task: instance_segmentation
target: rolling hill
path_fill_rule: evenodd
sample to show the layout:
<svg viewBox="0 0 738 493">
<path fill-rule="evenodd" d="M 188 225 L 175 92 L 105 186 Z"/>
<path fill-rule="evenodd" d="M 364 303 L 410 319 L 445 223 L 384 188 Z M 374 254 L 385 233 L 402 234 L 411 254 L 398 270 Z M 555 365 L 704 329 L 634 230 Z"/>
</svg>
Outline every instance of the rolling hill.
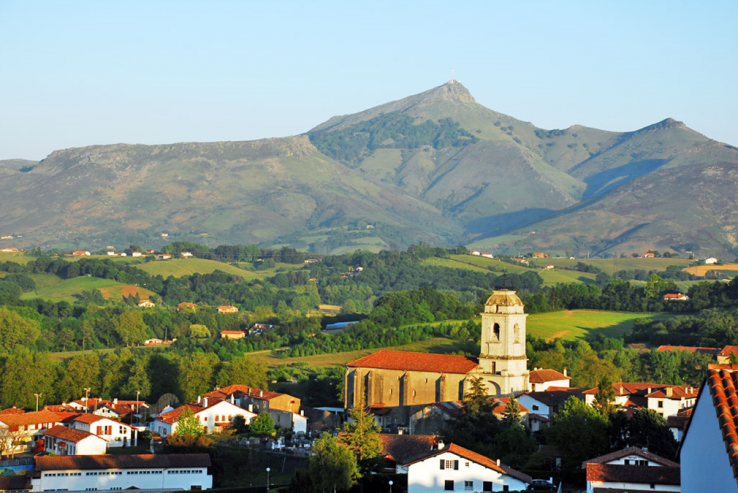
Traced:
<svg viewBox="0 0 738 493">
<path fill-rule="evenodd" d="M 451 82 L 425 92 L 351 115 L 334 117 L 300 136 L 247 142 L 185 143 L 153 146 L 120 144 L 61 150 L 34 164 L 22 160 L 0 161 L 0 200 L 4 203 L 0 234 L 23 234 L 12 246 L 101 248 L 106 245 L 135 243 L 157 246 L 177 239 L 211 243 L 256 243 L 266 246 L 288 245 L 319 252 L 350 251 L 357 248 L 403 247 L 421 240 L 442 245 L 469 244 L 499 252 L 540 250 L 575 255 L 589 251 L 591 255 L 648 249 L 684 251 L 698 247 L 705 253 L 726 256 L 738 246 L 733 198 L 738 170 L 738 149 L 713 141 L 671 118 L 632 132 L 610 132 L 579 126 L 548 131 L 481 106 L 461 83 Z"/>
</svg>

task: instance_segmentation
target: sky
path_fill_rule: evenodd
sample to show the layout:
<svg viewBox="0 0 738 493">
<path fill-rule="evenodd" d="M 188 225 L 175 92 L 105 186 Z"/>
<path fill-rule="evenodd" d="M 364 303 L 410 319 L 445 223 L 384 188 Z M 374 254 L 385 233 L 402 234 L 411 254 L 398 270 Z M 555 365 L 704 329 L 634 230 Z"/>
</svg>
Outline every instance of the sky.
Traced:
<svg viewBox="0 0 738 493">
<path fill-rule="evenodd" d="M 550 130 L 578 124 L 612 131 L 631 131 L 671 117 L 714 139 L 738 146 L 738 38 L 736 1 L 493 1 L 259 1 L 30 1 L 0 0 L 0 158 L 42 159 L 54 150 L 88 145 L 122 143 L 158 144 L 191 141 L 249 140 L 301 134 L 335 115 L 352 113 L 430 89 L 450 80 L 452 71 L 481 105 Z"/>
</svg>

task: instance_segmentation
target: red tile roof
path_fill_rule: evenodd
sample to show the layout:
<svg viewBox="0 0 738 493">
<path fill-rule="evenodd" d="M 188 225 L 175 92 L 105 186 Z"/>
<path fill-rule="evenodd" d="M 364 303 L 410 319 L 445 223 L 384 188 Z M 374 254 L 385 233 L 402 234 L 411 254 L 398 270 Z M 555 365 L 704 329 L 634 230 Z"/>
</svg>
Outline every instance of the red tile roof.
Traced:
<svg viewBox="0 0 738 493">
<path fill-rule="evenodd" d="M 91 424 L 104 419 L 110 419 L 105 417 L 93 414 L 81 414 L 72 420 L 74 421 L 87 424 Z"/>
<path fill-rule="evenodd" d="M 179 417 L 186 408 L 191 409 L 194 415 L 204 410 L 203 406 L 191 404 L 186 404 L 166 413 L 159 415 L 155 420 L 161 421 L 165 423 L 173 423 L 178 421 Z"/>
<path fill-rule="evenodd" d="M 490 402 L 491 401 L 499 403 L 499 405 L 494 408 L 493 411 L 496 414 L 501 415 L 505 413 L 505 406 L 510 402 L 510 397 L 501 397 L 499 398 L 490 398 Z M 518 404 L 520 411 L 520 416 L 524 416 L 528 414 L 529 410 L 518 402 Z"/>
<path fill-rule="evenodd" d="M 113 454 L 109 455 L 69 456 L 39 456 L 35 458 L 36 471 L 81 470 L 120 469 L 174 468 L 191 467 L 208 467 L 212 465 L 208 454 L 152 454 L 140 455 Z"/>
<path fill-rule="evenodd" d="M 388 350 L 382 350 L 349 363 L 346 366 L 406 371 L 418 371 L 444 373 L 466 374 L 478 367 L 478 362 L 464 356 L 423 353 Z"/>
<path fill-rule="evenodd" d="M 709 389 L 727 452 L 734 476 L 738 478 L 738 425 L 738 396 L 736 392 L 738 385 L 738 372 L 726 370 L 708 370 L 707 380 L 705 384 Z"/>
<path fill-rule="evenodd" d="M 70 428 L 62 425 L 58 425 L 42 433 L 45 435 L 72 442 L 77 443 L 91 436 L 107 441 L 101 437 L 97 437 L 97 435 L 81 430 Z"/>
<path fill-rule="evenodd" d="M 210 392 L 204 395 L 204 397 L 226 400 L 230 395 L 239 393 L 254 399 L 269 400 L 282 396 L 286 394 L 255 388 L 251 388 L 247 386 L 238 384 L 235 384 L 230 386 L 224 387 Z"/>
<path fill-rule="evenodd" d="M 438 448 L 438 437 L 434 435 L 409 435 L 387 434 L 379 434 L 382 444 L 382 449 L 381 456 L 386 460 L 390 460 L 400 464 L 411 462 L 428 454 Z"/>
<path fill-rule="evenodd" d="M 24 414 L 25 412 L 24 410 L 16 408 L 17 407 L 13 407 L 0 411 L 0 415 L 11 414 Z"/>
<path fill-rule="evenodd" d="M 498 472 L 518 479 L 529 484 L 533 478 L 508 466 L 500 463 L 480 454 L 479 454 L 452 443 L 442 450 L 437 450 L 423 457 L 414 460 L 404 465 L 406 466 L 447 452 L 453 453 L 483 466 Z"/>
<path fill-rule="evenodd" d="M 732 346 L 728 345 L 723 348 L 724 349 L 720 351 L 719 356 L 729 357 L 733 354 L 734 354 L 738 355 L 738 346 Z"/>
<path fill-rule="evenodd" d="M 621 450 L 600 456 L 583 462 L 582 467 L 584 470 L 588 464 L 599 463 L 603 464 L 615 460 L 632 455 L 636 455 L 665 466 L 672 467 L 679 467 L 678 463 L 652 453 L 646 452 L 639 447 L 632 446 Z"/>
<path fill-rule="evenodd" d="M 590 463 L 586 467 L 587 472 L 586 477 L 587 481 L 593 481 L 623 483 L 676 485 L 681 485 L 679 467 L 659 466 L 612 465 L 608 464 Z"/>
<path fill-rule="evenodd" d="M 567 379 L 571 379 L 571 377 L 566 376 L 560 372 L 550 369 L 541 369 L 537 370 L 530 371 L 530 375 L 529 380 L 532 383 L 543 383 L 551 381 L 555 381 Z"/>
<path fill-rule="evenodd" d="M 228 335 L 245 335 L 245 332 L 243 331 L 227 330 L 225 330 L 220 332 L 221 335 L 225 334 Z"/>
<path fill-rule="evenodd" d="M 45 409 L 37 412 L 31 412 L 20 414 L 6 414 L 0 415 L 0 422 L 4 423 L 8 426 L 24 426 L 34 424 L 38 424 L 57 423 L 61 422 L 61 417 L 55 413 L 54 413 Z"/>
</svg>

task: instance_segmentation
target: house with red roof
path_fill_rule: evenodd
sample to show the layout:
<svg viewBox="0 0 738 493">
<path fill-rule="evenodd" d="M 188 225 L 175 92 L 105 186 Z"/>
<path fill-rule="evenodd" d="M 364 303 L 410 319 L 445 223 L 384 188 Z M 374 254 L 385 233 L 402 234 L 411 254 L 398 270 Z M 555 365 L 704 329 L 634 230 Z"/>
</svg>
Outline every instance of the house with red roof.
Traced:
<svg viewBox="0 0 738 493">
<path fill-rule="evenodd" d="M 99 415 L 86 413 L 71 419 L 71 428 L 84 431 L 99 436 L 107 441 L 107 446 L 113 448 L 130 446 L 131 445 L 136 446 L 138 442 L 138 431 L 134 426 Z"/>
<path fill-rule="evenodd" d="M 10 443 L 7 449 L 13 452 L 23 452 L 30 451 L 34 443 L 44 431 L 61 423 L 61 417 L 55 413 L 45 409 L 35 412 L 30 412 L 18 414 L 14 412 L 12 413 L 0 414 L 0 427 L 9 431 L 12 436 L 7 438 Z"/>
<path fill-rule="evenodd" d="M 731 358 L 735 359 L 738 355 L 738 346 L 734 346 L 728 345 L 723 348 L 717 355 L 717 360 L 718 364 L 722 364 L 726 365 L 732 363 Z"/>
<path fill-rule="evenodd" d="M 156 417 L 149 427 L 151 431 L 159 433 L 162 437 L 176 432 L 178 422 L 185 409 L 190 409 L 203 427 L 204 433 L 220 432 L 231 426 L 234 416 L 239 415 L 243 416 L 246 424 L 250 424 L 257 414 L 242 408 L 227 400 L 211 399 L 207 396 L 198 398 L 198 402 L 184 405 Z"/>
<path fill-rule="evenodd" d="M 707 378 L 700 389 L 690 422 L 685 432 L 680 449 L 681 477 L 682 492 L 738 492 L 738 370 L 728 369 L 708 369 Z"/>
<path fill-rule="evenodd" d="M 107 449 L 107 440 L 100 436 L 78 429 L 67 427 L 62 425 L 58 425 L 43 432 L 42 437 L 44 445 L 44 451 L 58 455 L 98 455 L 105 454 Z"/>
<path fill-rule="evenodd" d="M 518 403 L 528 410 L 527 420 L 530 431 L 538 431 L 549 424 L 553 417 L 569 398 L 575 397 L 584 400 L 583 390 L 578 388 L 572 388 L 568 387 L 550 387 L 543 391 L 528 392 L 520 395 L 517 398 Z"/>
<path fill-rule="evenodd" d="M 536 368 L 530 372 L 529 380 L 532 392 L 540 391 L 544 391 L 551 387 L 565 388 L 570 387 L 570 383 L 571 377 L 568 377 L 566 368 L 563 373 L 549 369 Z"/>
<path fill-rule="evenodd" d="M 218 313 L 227 314 L 233 313 L 237 313 L 239 311 L 237 307 L 233 306 L 226 305 L 222 306 L 219 306 L 217 309 Z"/>
<path fill-rule="evenodd" d="M 582 469 L 586 469 L 587 493 L 610 492 L 666 491 L 677 492 L 681 491 L 680 468 L 679 464 L 666 458 L 645 451 L 638 447 L 630 447 L 582 462 Z M 723 491 L 706 489 L 698 491 Z"/>
<path fill-rule="evenodd" d="M 705 354 L 717 357 L 721 350 L 718 348 L 701 347 L 681 346 L 662 345 L 657 348 L 657 351 L 661 352 L 676 351 L 688 351 L 686 352 Z"/>
<path fill-rule="evenodd" d="M 220 335 L 222 339 L 228 339 L 235 340 L 242 339 L 246 337 L 245 331 L 228 330 L 220 331 Z"/>
<path fill-rule="evenodd" d="M 664 301 L 689 301 L 690 297 L 688 295 L 680 293 L 668 293 L 663 296 Z"/>
<path fill-rule="evenodd" d="M 612 385 L 615 396 L 615 404 L 624 408 L 642 408 L 651 409 L 665 417 L 676 415 L 680 410 L 694 406 L 698 392 L 694 387 L 648 383 L 632 383 L 618 382 Z M 599 390 L 597 387 L 583 391 L 585 401 L 591 406 L 594 402 L 595 396 Z"/>
<path fill-rule="evenodd" d="M 475 491 L 479 492 L 496 491 L 514 491 L 525 490 L 532 480 L 531 477 L 495 460 L 486 457 L 452 443 L 442 449 L 430 451 L 422 457 L 413 460 L 402 465 L 401 469 L 407 472 L 408 480 L 408 493 L 433 493 L 445 491 Z"/>
</svg>

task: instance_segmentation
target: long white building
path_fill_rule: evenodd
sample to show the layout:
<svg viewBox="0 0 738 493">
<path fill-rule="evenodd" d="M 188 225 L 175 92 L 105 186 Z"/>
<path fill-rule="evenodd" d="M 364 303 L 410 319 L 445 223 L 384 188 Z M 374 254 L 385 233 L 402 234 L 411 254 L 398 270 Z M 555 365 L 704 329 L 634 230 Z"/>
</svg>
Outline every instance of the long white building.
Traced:
<svg viewBox="0 0 738 493">
<path fill-rule="evenodd" d="M 159 491 L 188 490 L 203 490 L 212 488 L 212 476 L 207 472 L 211 462 L 208 454 L 152 454 L 146 455 L 47 456 L 36 458 L 36 469 L 30 479 L 32 492 L 56 491 L 105 491 L 136 490 Z"/>
</svg>

